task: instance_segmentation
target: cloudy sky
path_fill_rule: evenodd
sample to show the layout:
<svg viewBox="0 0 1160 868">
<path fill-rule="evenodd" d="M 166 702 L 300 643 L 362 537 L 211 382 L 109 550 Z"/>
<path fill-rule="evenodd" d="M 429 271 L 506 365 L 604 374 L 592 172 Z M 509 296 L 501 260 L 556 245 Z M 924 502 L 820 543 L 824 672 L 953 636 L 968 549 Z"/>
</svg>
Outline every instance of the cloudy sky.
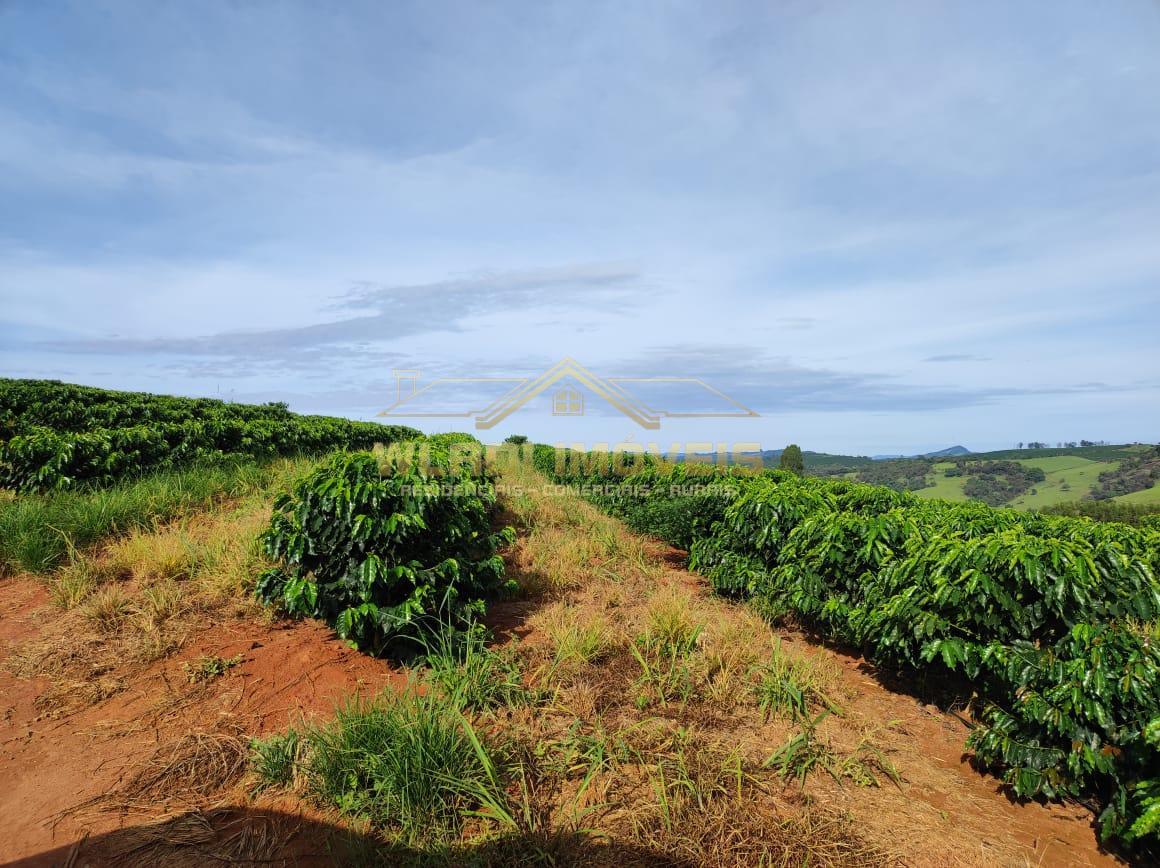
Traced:
<svg viewBox="0 0 1160 868">
<path fill-rule="evenodd" d="M 394 399 L 393 368 L 419 369 L 422 383 L 439 376 L 533 375 L 570 355 L 601 375 L 699 377 L 761 413 L 758 419 L 673 422 L 652 433 L 594 405 L 582 420 L 557 418 L 533 403 L 494 431 L 551 439 L 713 440 L 860 453 L 927 451 L 956 443 L 983 450 L 1031 439 L 1160 440 L 1160 4 L 1151 0 L 996 2 L 443 3 L 79 2 L 0 0 L 0 374 L 241 400 L 288 400 L 294 409 L 370 418 Z"/>
</svg>

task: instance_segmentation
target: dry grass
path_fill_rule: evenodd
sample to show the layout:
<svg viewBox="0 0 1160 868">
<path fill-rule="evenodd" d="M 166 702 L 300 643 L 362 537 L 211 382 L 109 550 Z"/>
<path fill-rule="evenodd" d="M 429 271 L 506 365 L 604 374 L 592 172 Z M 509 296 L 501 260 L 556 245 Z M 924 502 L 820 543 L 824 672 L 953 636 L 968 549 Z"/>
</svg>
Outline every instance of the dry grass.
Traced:
<svg viewBox="0 0 1160 868">
<path fill-rule="evenodd" d="M 702 678 L 705 699 L 722 711 L 730 711 L 747 698 L 759 660 L 771 645 L 770 632 L 767 625 L 746 609 L 738 609 L 736 618 L 710 621 L 701 637 Z"/>
<path fill-rule="evenodd" d="M 705 625 L 703 620 L 694 613 L 694 599 L 688 591 L 680 588 L 668 588 L 659 590 L 649 599 L 647 611 L 647 627 L 641 639 L 643 644 L 656 648 L 664 652 L 687 656 L 699 649 Z"/>
<path fill-rule="evenodd" d="M 69 563 L 46 579 L 52 600 L 62 611 L 47 623 L 38 640 L 16 648 L 3 665 L 19 677 L 46 676 L 54 681 L 37 702 L 43 713 L 56 716 L 108 698 L 137 669 L 178 652 L 192 635 L 232 618 L 247 617 L 265 621 L 273 616 L 251 594 L 252 582 L 264 564 L 255 538 L 268 521 L 273 496 L 314 463 L 305 459 L 276 461 L 269 485 L 236 502 L 220 502 L 204 512 L 190 514 L 151 530 L 140 529 L 88 552 L 70 551 Z"/>
<path fill-rule="evenodd" d="M 504 501 L 514 523 L 525 530 L 507 557 L 526 595 L 535 598 L 558 597 L 571 591 L 586 589 L 598 578 L 602 584 L 621 585 L 630 593 L 641 585 L 655 582 L 661 571 L 649 555 L 644 541 L 627 530 L 620 522 L 603 514 L 590 504 L 577 498 L 553 495 L 545 479 L 529 467 L 517 465 L 505 469 L 502 481 L 508 488 L 520 487 L 523 492 L 506 497 Z"/>
<path fill-rule="evenodd" d="M 124 589 L 116 585 L 111 585 L 100 588 L 92 593 L 79 607 L 79 613 L 100 633 L 115 633 L 127 622 L 132 609 L 132 603 L 129 596 Z"/>
<path fill-rule="evenodd" d="M 131 578 L 139 587 L 179 583 L 191 597 L 197 597 L 210 604 L 249 599 L 244 592 L 263 561 L 254 541 L 268 520 L 269 506 L 265 501 L 246 503 L 229 510 L 205 513 L 190 517 L 150 533 L 139 532 L 107 546 L 103 557 L 112 565 L 110 573 Z"/>
<path fill-rule="evenodd" d="M 779 639 L 774 641 L 767 658 L 753 669 L 752 693 L 755 702 L 765 717 L 778 716 L 796 720 L 815 714 L 821 710 L 840 713 L 837 699 L 842 692 L 840 677 L 833 659 L 819 655 L 808 656 L 784 650 Z"/>
<path fill-rule="evenodd" d="M 608 659 L 617 647 L 622 644 L 622 640 L 599 609 L 573 607 L 560 602 L 547 607 L 532 620 L 544 632 L 550 647 L 551 659 L 546 681 L 561 680 L 570 680 L 586 667 Z"/>
<path fill-rule="evenodd" d="M 524 488 L 504 501 L 513 522 L 524 529 L 507 558 L 509 569 L 536 607 L 525 616 L 529 635 L 518 647 L 535 687 L 548 688 L 549 706 L 498 711 L 491 725 L 494 738 L 522 743 L 523 774 L 535 776 L 541 837 L 566 836 L 581 826 L 595 831 L 582 849 L 589 864 L 606 864 L 602 857 L 627 847 L 622 863 L 734 866 L 811 864 L 824 865 L 886 864 L 889 856 L 862 839 L 848 817 L 804 806 L 794 790 L 786 800 L 777 795 L 787 789 L 776 771 L 762 766 L 774 743 L 792 733 L 787 722 L 766 722 L 753 694 L 771 658 L 799 660 L 782 652 L 767 623 L 749 609 L 711 596 L 659 557 L 663 550 L 577 498 L 544 493 L 544 480 L 528 468 L 506 469 L 502 482 Z M 801 658 L 796 672 L 837 693 L 837 673 L 823 663 Z M 599 846 L 601 835 L 618 846 Z"/>
<path fill-rule="evenodd" d="M 38 712 L 46 719 L 52 719 L 74 709 L 90 706 L 104 701 L 124 691 L 128 683 L 122 678 L 111 676 L 96 676 L 82 681 L 55 680 L 44 692 L 37 696 L 34 705 Z"/>
<path fill-rule="evenodd" d="M 60 607 L 71 609 L 104 585 L 124 582 L 143 589 L 161 583 L 177 583 L 186 589 L 187 595 L 219 604 L 242 598 L 262 560 L 255 542 L 257 534 L 267 524 L 272 497 L 317 463 L 311 459 L 283 459 L 273 464 L 268 484 L 239 501 L 221 502 L 204 511 L 187 514 L 167 524 L 149 529 L 139 528 L 90 552 L 70 552 L 70 563 L 47 579 Z M 244 607 L 245 612 L 252 613 L 257 608 Z"/>
<path fill-rule="evenodd" d="M 50 594 L 55 605 L 66 610 L 75 608 L 82 603 L 98 588 L 118 578 L 111 564 L 106 561 L 73 552 L 69 563 L 48 579 Z"/>
<path fill-rule="evenodd" d="M 880 866 L 901 864 L 897 856 L 863 839 L 853 818 L 845 814 L 813 808 L 780 814 L 774 805 L 755 811 L 753 804 L 718 798 L 701 809 L 682 814 L 680 824 L 669 828 L 662 824 L 644 825 L 640 832 L 640 839 L 655 852 L 682 865 L 730 868 L 741 866 Z"/>
<path fill-rule="evenodd" d="M 286 863 L 291 861 L 277 858 L 298 830 L 290 819 L 227 809 L 194 810 L 152 825 L 131 827 L 117 832 L 104 848 L 111 864 L 138 865 L 163 865 L 169 868 L 202 868 L 207 865 L 227 865 L 239 868 Z"/>
<path fill-rule="evenodd" d="M 136 531 L 108 546 L 105 551 L 106 560 L 111 564 L 114 572 L 135 580 L 143 585 L 157 581 L 171 581 L 189 578 L 193 572 L 196 555 L 191 537 L 185 527 L 190 522 L 181 522 L 170 526 L 159 532 Z"/>
<path fill-rule="evenodd" d="M 162 629 L 168 621 L 182 614 L 186 607 L 186 593 L 184 588 L 172 579 L 164 579 L 157 583 L 143 588 L 135 601 L 134 612 L 140 620 L 139 627 L 145 631 Z"/>
<path fill-rule="evenodd" d="M 155 814 L 160 807 L 166 810 L 195 808 L 232 787 L 243 779 L 249 762 L 249 739 L 238 726 L 228 725 L 218 730 L 191 732 L 176 740 L 163 743 L 132 769 L 117 787 L 69 808 L 57 815 L 56 819 L 68 815 L 84 816 L 92 812 L 102 812 Z"/>
<path fill-rule="evenodd" d="M 823 810 L 788 811 L 770 792 L 757 769 L 749 764 L 738 746 L 715 741 L 698 732 L 678 731 L 664 748 L 655 749 L 647 775 L 654 800 L 633 815 L 634 838 L 657 853 L 684 863 L 706 866 L 777 865 L 888 865 L 889 855 L 860 839 L 851 820 Z"/>
<path fill-rule="evenodd" d="M 162 745 L 115 790 L 102 797 L 104 804 L 111 808 L 119 809 L 136 806 L 153 807 L 156 803 L 175 799 L 191 801 L 217 793 L 241 779 L 248 762 L 248 740 L 240 729 L 231 728 L 224 731 L 190 733 L 175 742 Z"/>
</svg>

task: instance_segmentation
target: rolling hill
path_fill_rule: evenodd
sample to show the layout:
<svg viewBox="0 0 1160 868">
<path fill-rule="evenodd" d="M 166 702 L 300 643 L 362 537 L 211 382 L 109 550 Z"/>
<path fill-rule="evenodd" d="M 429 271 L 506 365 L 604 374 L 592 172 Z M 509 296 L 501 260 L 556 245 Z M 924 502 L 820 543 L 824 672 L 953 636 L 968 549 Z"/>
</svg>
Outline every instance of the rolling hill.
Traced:
<svg viewBox="0 0 1160 868">
<path fill-rule="evenodd" d="M 1029 489 L 1005 501 L 1004 505 L 1026 510 L 1037 509 L 1090 498 L 1100 481 L 1100 475 L 1114 473 L 1127 461 L 1146 452 L 1150 447 L 1138 444 L 1127 445 L 1027 450 L 1005 450 L 1000 452 L 971 454 L 971 461 L 1009 461 L 1027 469 L 1042 471 L 1044 479 L 1033 483 Z M 947 471 L 955 467 L 955 462 L 941 461 L 932 464 L 926 474 L 927 487 L 916 489 L 914 493 L 922 497 L 958 501 L 970 499 L 964 488 L 969 476 L 947 476 Z M 1147 488 L 1109 498 L 1117 502 L 1160 505 L 1160 485 L 1154 484 Z"/>
<path fill-rule="evenodd" d="M 1114 474 L 1130 461 L 1129 468 L 1139 464 L 1155 447 L 1143 443 L 1095 446 L 1000 450 L 978 454 L 957 446 L 920 456 L 902 457 L 877 456 L 873 457 L 804 452 L 806 473 L 812 475 L 838 475 L 911 490 L 920 497 L 959 501 L 972 499 L 966 488 L 971 477 L 954 471 L 966 459 L 968 468 L 976 462 L 1008 462 L 1023 470 L 1027 479 L 1033 479 L 1023 491 L 1010 497 L 990 500 L 994 504 L 1029 510 L 1089 499 L 1100 484 L 1100 474 Z M 1160 506 L 1160 483 L 1148 487 L 1106 498 L 1115 502 Z M 763 452 L 766 466 L 776 467 L 781 450 Z M 1036 471 L 1042 472 L 1042 481 Z"/>
<path fill-rule="evenodd" d="M 1100 482 L 1100 474 L 1117 472 L 1126 461 L 1140 458 L 1156 447 L 1145 444 L 1122 444 L 1093 446 L 1003 450 L 975 453 L 959 445 L 918 456 L 900 457 L 880 455 L 873 457 L 802 451 L 806 475 L 841 476 L 910 490 L 920 497 L 959 501 L 973 499 L 965 489 L 970 475 L 946 475 L 961 462 L 1009 462 L 1022 468 L 1035 479 L 1026 490 L 1012 497 L 990 502 L 1023 510 L 1031 510 L 1088 499 Z M 1115 502 L 1160 506 L 1160 483 L 1147 488 L 1107 498 Z M 761 451 L 765 467 L 778 467 L 782 449 Z M 716 454 L 699 458 L 716 461 Z M 1044 479 L 1038 480 L 1036 471 L 1041 471 Z"/>
</svg>

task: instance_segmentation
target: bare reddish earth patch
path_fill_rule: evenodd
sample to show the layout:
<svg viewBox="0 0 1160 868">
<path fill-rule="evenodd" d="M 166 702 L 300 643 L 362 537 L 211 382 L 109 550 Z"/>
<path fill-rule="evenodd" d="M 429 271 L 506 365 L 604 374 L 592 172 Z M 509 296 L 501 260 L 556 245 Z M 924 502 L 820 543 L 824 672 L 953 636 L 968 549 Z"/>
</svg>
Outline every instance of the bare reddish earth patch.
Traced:
<svg viewBox="0 0 1160 868">
<path fill-rule="evenodd" d="M 162 744 L 174 743 L 190 733 L 234 730 L 254 735 L 280 730 L 298 719 L 329 715 L 337 703 L 356 693 L 371 694 L 406 678 L 383 662 L 352 650 L 316 621 L 268 625 L 238 619 L 194 635 L 177 654 L 133 674 L 126 689 L 100 703 L 56 719 L 39 714 L 35 701 L 49 683 L 43 678 L 22 679 L 0 669 L 0 863 L 21 859 L 21 864 L 66 864 L 70 845 L 86 836 L 97 842 L 105 832 L 207 807 L 180 799 L 135 809 L 111 812 L 89 802 L 113 790 Z M 9 578 L 0 583 L 0 658 L 5 658 L 22 642 L 37 636 L 39 625 L 55 614 L 39 582 Z M 208 654 L 229 659 L 240 653 L 242 660 L 227 673 L 204 684 L 192 684 L 182 664 Z M 87 860 L 87 849 L 78 847 L 79 864 L 102 864 Z M 44 859 L 24 862 L 39 853 Z"/>
<path fill-rule="evenodd" d="M 1010 864 L 1011 844 L 1024 851 L 1026 865 L 1107 866 L 1125 864 L 1099 846 L 1093 813 L 1079 804 L 1020 802 L 1008 797 L 999 779 L 976 770 L 970 763 L 964 745 L 970 728 L 961 719 L 904 693 L 894 692 L 872 675 L 874 667 L 863 659 L 818 646 L 805 637 L 788 631 L 781 635 L 786 648 L 827 655 L 839 661 L 851 698 L 845 704 L 846 713 L 854 713 L 867 720 L 891 724 L 877 731 L 876 742 L 889 750 L 904 777 L 902 792 L 886 788 L 879 794 L 905 799 L 913 822 L 929 829 L 972 829 L 979 845 L 975 856 L 985 864 Z M 856 802 L 866 794 L 851 788 L 832 788 L 826 797 L 851 803 L 845 807 L 857 812 Z M 898 828 L 896 840 L 905 841 L 917 828 Z"/>
</svg>

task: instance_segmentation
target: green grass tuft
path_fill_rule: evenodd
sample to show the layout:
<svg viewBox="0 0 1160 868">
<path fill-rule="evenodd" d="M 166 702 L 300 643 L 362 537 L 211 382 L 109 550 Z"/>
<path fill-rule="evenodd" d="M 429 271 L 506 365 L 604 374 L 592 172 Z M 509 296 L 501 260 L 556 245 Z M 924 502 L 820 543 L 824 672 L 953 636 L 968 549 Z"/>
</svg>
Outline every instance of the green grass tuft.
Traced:
<svg viewBox="0 0 1160 868">
<path fill-rule="evenodd" d="M 481 710 L 506 705 L 522 704 L 533 700 L 533 693 L 524 687 L 518 663 L 511 650 L 495 650 L 487 647 L 487 634 L 480 625 L 472 625 L 465 631 L 455 631 L 447 627 L 426 642 L 425 662 L 428 667 L 425 677 L 426 682 L 440 691 L 459 709 Z"/>
<path fill-rule="evenodd" d="M 772 716 L 787 716 L 797 720 L 803 719 L 812 708 L 824 707 L 832 711 L 837 710 L 826 694 L 826 675 L 808 659 L 801 657 L 791 657 L 783 652 L 779 639 L 775 644 L 769 660 L 758 669 L 759 679 L 753 689 L 758 706 L 767 719 Z"/>
<path fill-rule="evenodd" d="M 265 739 L 253 739 L 250 744 L 251 754 L 251 765 L 259 780 L 259 788 L 290 786 L 296 778 L 297 769 L 302 757 L 304 743 L 296 730 L 290 729 L 284 734 L 275 734 Z"/>
<path fill-rule="evenodd" d="M 46 573 L 66 562 L 71 552 L 86 548 L 107 537 L 123 534 L 138 528 L 151 528 L 188 510 L 255 490 L 268 479 L 269 470 L 252 462 L 223 462 L 208 466 L 155 474 L 102 489 L 57 492 L 43 495 L 22 495 L 0 504 L 0 571 Z"/>
<path fill-rule="evenodd" d="M 343 814 L 364 820 L 406 846 L 437 852 L 444 850 L 458 837 L 467 818 L 484 806 L 507 804 L 501 777 L 486 748 L 452 700 L 438 691 L 421 694 L 411 688 L 399 694 L 385 693 L 372 700 L 352 700 L 338 710 L 331 724 L 307 728 L 302 733 L 254 743 L 252 766 L 264 783 L 284 785 L 298 777 L 307 793 L 320 802 L 336 806 Z"/>
</svg>

